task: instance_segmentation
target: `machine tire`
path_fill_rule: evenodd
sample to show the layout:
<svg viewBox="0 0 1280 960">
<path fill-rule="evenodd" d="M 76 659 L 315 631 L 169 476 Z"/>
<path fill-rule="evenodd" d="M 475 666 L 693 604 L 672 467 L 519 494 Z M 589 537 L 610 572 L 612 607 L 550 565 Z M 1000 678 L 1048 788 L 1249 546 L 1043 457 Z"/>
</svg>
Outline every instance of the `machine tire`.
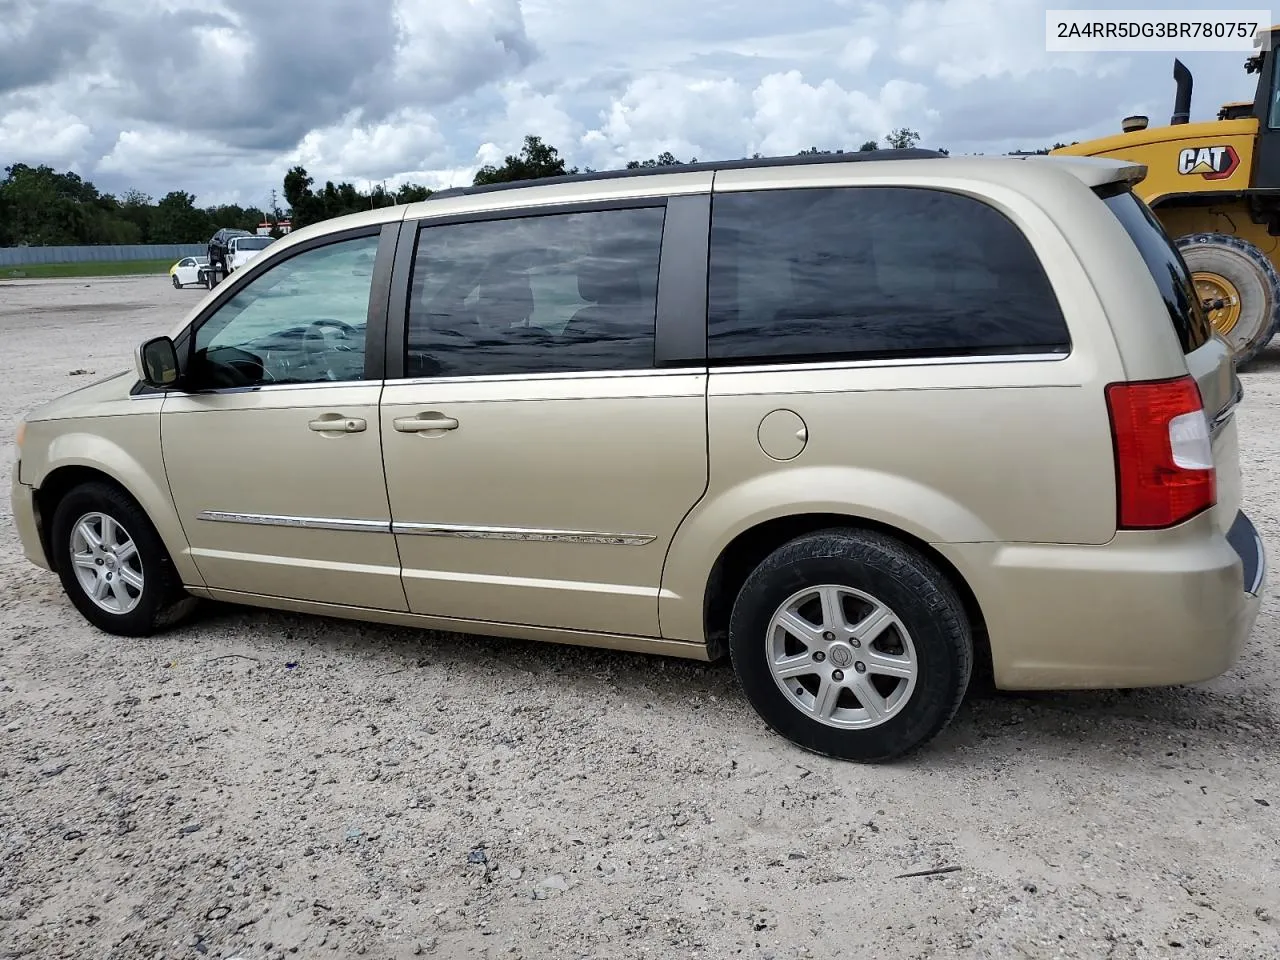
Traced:
<svg viewBox="0 0 1280 960">
<path fill-rule="evenodd" d="M 1176 244 L 1193 275 L 1214 275 L 1224 279 L 1240 292 L 1240 303 L 1238 316 L 1229 330 L 1218 330 L 1231 349 L 1236 366 L 1248 363 L 1271 340 L 1280 324 L 1280 275 L 1269 259 L 1258 247 L 1239 237 L 1214 233 L 1198 233 L 1177 238 Z"/>
</svg>

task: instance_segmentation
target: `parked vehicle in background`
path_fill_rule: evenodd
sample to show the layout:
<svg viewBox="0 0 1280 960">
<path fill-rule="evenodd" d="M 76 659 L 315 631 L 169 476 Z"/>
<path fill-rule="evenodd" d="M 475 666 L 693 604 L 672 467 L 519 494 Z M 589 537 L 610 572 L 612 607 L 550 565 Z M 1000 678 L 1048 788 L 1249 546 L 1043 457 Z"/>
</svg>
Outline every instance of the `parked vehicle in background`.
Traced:
<svg viewBox="0 0 1280 960">
<path fill-rule="evenodd" d="M 253 235 L 232 237 L 229 241 L 227 248 L 227 260 L 228 272 L 232 272 L 244 266 L 269 246 L 274 240 L 268 236 Z"/>
<path fill-rule="evenodd" d="M 184 257 L 172 266 L 169 271 L 174 288 L 196 284 L 205 285 L 204 271 L 207 267 L 208 261 L 207 257 Z"/>
<path fill-rule="evenodd" d="M 143 636 L 176 622 L 198 598 L 440 629 L 711 659 L 728 654 L 748 700 L 772 729 L 808 750 L 858 761 L 884 761 L 919 747 L 950 723 L 977 669 L 1003 689 L 1134 687 L 1202 681 L 1226 671 L 1255 623 L 1266 572 L 1262 543 L 1241 505 L 1236 409 L 1241 389 L 1227 344 L 1213 332 L 1181 255 L 1132 187 L 1146 172 L 1140 164 L 1089 158 L 950 158 L 923 151 L 884 151 L 646 169 L 436 193 L 429 200 L 324 221 L 279 240 L 172 332 L 139 345 L 135 369 L 40 406 L 20 429 L 11 503 L 26 556 L 58 574 L 73 605 L 103 631 Z"/>
<path fill-rule="evenodd" d="M 246 230 L 234 228 L 220 228 L 211 238 L 208 245 L 208 262 L 209 268 L 206 275 L 207 287 L 212 288 L 230 273 L 230 242 L 237 237 L 252 237 L 256 235 Z"/>
</svg>

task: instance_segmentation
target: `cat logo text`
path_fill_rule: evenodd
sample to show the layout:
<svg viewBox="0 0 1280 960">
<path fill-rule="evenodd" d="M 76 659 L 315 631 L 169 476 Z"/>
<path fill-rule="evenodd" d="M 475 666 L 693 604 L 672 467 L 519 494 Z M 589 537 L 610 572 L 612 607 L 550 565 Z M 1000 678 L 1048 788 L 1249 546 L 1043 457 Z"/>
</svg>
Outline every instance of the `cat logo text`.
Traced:
<svg viewBox="0 0 1280 960">
<path fill-rule="evenodd" d="M 1192 147 L 1181 150 L 1178 159 L 1178 172 L 1183 175 L 1199 175 L 1208 180 L 1221 180 L 1230 177 L 1240 165 L 1240 159 L 1235 149 L 1227 144 L 1219 146 Z"/>
</svg>

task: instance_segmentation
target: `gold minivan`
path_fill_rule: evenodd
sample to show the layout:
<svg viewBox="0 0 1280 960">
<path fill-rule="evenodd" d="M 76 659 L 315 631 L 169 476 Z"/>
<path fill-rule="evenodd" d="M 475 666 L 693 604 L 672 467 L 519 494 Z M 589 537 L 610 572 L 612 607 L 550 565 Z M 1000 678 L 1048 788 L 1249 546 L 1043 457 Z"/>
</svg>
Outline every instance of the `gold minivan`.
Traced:
<svg viewBox="0 0 1280 960">
<path fill-rule="evenodd" d="M 326 221 L 282 238 L 216 288 L 173 331 L 139 346 L 135 367 L 35 409 L 20 428 L 12 504 L 27 557 L 58 574 L 72 603 L 101 630 L 137 637 L 174 623 L 200 598 L 501 637 L 524 637 L 702 659 L 730 656 L 747 698 L 773 729 L 802 748 L 857 761 L 889 760 L 921 745 L 951 721 L 976 669 L 1002 689 L 1131 687 L 1204 681 L 1229 668 L 1256 619 L 1266 563 L 1260 539 L 1241 507 L 1235 408 L 1241 391 L 1226 347 L 1212 332 L 1180 256 L 1131 187 L 1143 166 L 1093 158 L 957 158 L 920 151 L 877 151 L 611 172 L 437 193 L 425 201 Z"/>
</svg>

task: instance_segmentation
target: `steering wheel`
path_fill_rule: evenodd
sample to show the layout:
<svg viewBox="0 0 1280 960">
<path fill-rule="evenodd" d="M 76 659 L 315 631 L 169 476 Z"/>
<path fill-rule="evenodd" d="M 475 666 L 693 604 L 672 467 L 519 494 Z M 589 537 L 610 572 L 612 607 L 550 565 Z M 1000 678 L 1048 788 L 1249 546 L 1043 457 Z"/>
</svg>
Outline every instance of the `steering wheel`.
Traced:
<svg viewBox="0 0 1280 960">
<path fill-rule="evenodd" d="M 304 330 L 302 336 L 303 351 L 307 364 L 320 367 L 332 376 L 333 372 L 329 362 L 329 354 L 333 351 L 352 352 L 357 349 L 356 342 L 360 334 L 358 329 L 352 325 L 343 321 L 331 318 L 320 318 L 309 323 Z M 340 335 L 336 338 L 331 338 L 325 331 L 334 330 Z"/>
</svg>

